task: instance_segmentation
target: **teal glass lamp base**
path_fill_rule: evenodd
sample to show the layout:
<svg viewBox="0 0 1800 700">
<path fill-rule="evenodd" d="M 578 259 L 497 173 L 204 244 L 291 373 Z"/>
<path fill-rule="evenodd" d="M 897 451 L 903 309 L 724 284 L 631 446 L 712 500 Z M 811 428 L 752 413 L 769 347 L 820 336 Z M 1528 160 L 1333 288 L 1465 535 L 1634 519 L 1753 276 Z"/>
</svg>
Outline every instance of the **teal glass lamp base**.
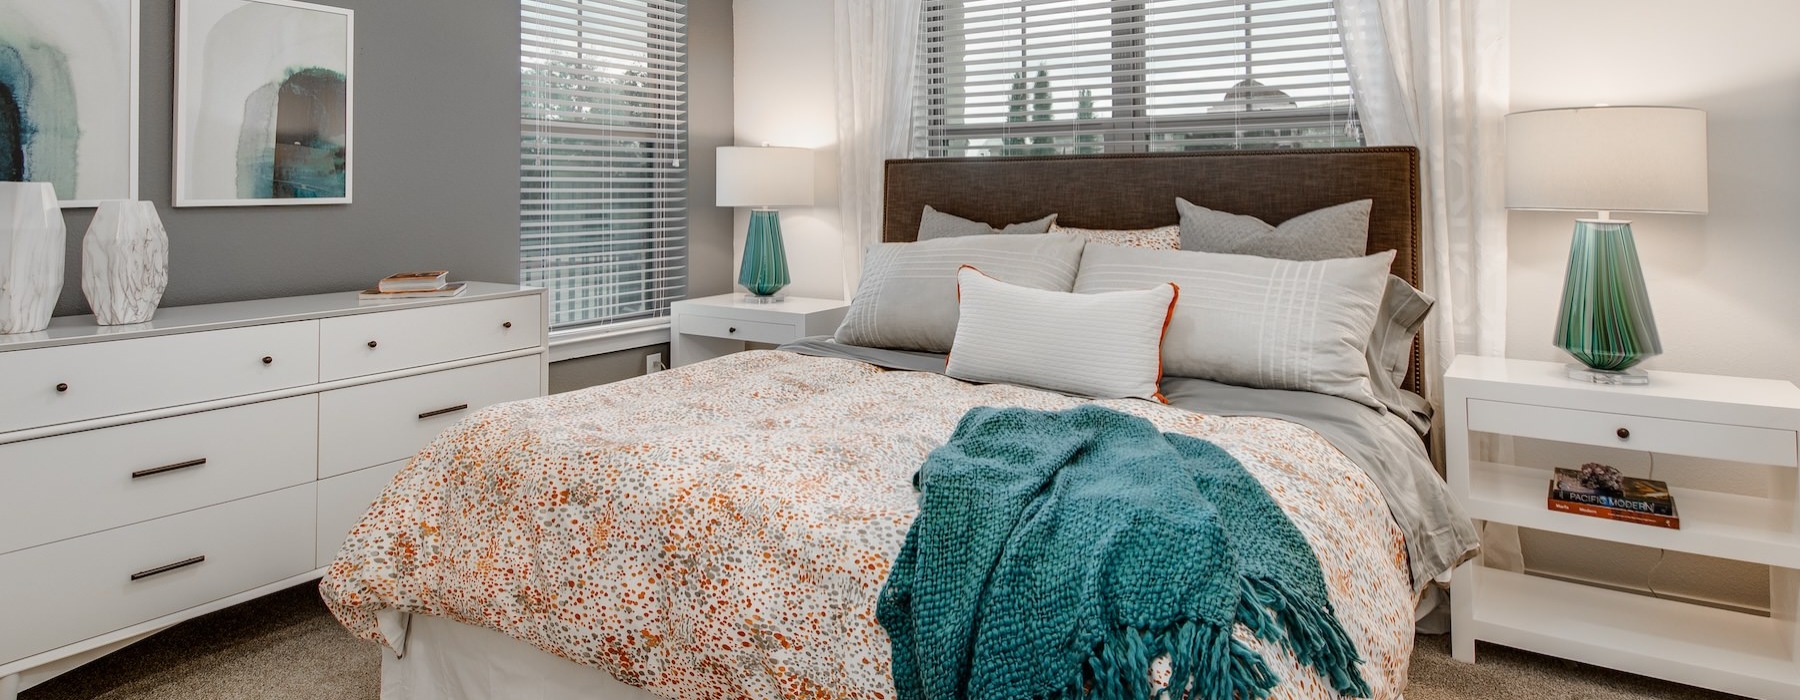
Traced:
<svg viewBox="0 0 1800 700">
<path fill-rule="evenodd" d="M 1571 366 L 1570 377 L 1603 384 L 1648 384 L 1648 375 L 1631 368 L 1662 351 L 1629 222 L 1579 219 L 1574 233 L 1561 304 L 1554 335 L 1554 344 L 1572 355 L 1582 366 Z"/>
<path fill-rule="evenodd" d="M 745 300 L 766 303 L 782 301 L 776 294 L 791 282 L 777 212 L 769 209 L 752 210 L 746 238 L 738 281 L 750 294 Z"/>
<path fill-rule="evenodd" d="M 1610 371 L 1591 368 L 1583 365 L 1571 363 L 1567 367 L 1567 376 L 1572 379 L 1595 384 L 1629 386 L 1650 384 L 1650 379 L 1647 373 L 1640 369 L 1630 369 L 1622 371 Z"/>
</svg>

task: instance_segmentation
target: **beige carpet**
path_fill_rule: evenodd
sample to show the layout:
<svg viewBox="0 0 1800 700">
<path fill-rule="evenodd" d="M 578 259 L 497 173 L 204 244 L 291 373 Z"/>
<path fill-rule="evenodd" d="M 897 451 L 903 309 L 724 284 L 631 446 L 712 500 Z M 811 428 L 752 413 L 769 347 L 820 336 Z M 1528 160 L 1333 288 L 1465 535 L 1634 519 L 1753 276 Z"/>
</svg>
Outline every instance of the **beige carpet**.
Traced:
<svg viewBox="0 0 1800 700">
<path fill-rule="evenodd" d="M 353 639 L 327 615 L 313 585 L 305 585 L 188 622 L 24 693 L 21 700 L 316 700 L 374 700 L 378 694 L 379 653 L 374 646 Z M 1699 690 L 1490 645 L 1480 647 L 1480 665 L 1461 665 L 1448 657 L 1448 637 L 1421 637 L 1413 658 L 1408 700 L 1727 700 L 1733 696 Z"/>
</svg>

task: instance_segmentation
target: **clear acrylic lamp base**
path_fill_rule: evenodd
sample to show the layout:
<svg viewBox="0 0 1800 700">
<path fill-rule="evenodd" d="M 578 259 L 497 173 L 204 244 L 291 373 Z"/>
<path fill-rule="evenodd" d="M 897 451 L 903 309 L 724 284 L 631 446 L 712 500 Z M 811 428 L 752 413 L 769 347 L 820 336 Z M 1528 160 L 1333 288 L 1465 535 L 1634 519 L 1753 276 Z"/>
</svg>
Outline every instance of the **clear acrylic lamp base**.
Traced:
<svg viewBox="0 0 1800 700">
<path fill-rule="evenodd" d="M 1632 369 L 1621 371 L 1613 371 L 1596 369 L 1570 362 L 1567 366 L 1567 376 L 1573 379 L 1595 384 L 1636 386 L 1650 384 L 1650 379 L 1647 373 L 1640 369 Z"/>
<path fill-rule="evenodd" d="M 750 293 L 743 293 L 739 295 L 739 302 L 747 304 L 772 304 L 784 302 L 786 298 L 786 294 L 780 293 L 763 296 Z"/>
</svg>

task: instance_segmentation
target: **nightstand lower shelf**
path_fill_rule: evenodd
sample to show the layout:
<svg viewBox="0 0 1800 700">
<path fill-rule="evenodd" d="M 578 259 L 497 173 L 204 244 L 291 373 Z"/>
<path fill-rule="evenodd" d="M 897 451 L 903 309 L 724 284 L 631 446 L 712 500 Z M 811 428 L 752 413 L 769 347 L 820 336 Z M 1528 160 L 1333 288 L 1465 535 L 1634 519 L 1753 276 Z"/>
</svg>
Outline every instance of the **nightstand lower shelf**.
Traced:
<svg viewBox="0 0 1800 700">
<path fill-rule="evenodd" d="M 1547 504 L 1550 470 L 1472 460 L 1469 468 L 1470 494 L 1465 505 L 1472 518 L 1602 540 L 1800 569 L 1800 539 L 1795 536 L 1793 508 L 1785 501 L 1678 487 L 1671 490 L 1681 518 L 1681 529 L 1669 529 L 1554 511 Z"/>
<path fill-rule="evenodd" d="M 1775 619 L 1470 565 L 1456 575 L 1474 574 L 1478 598 L 1474 612 L 1474 636 L 1480 640 L 1644 675 L 1760 698 L 1800 698 L 1800 665 L 1794 662 L 1787 640 L 1791 624 Z"/>
</svg>

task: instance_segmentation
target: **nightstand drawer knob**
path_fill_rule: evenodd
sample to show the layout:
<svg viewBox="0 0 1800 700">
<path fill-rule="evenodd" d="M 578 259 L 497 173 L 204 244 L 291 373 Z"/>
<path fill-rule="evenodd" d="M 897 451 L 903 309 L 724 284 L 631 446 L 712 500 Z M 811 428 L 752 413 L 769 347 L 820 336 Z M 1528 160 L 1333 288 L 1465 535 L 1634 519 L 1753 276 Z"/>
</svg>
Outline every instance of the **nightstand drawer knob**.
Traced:
<svg viewBox="0 0 1800 700">
<path fill-rule="evenodd" d="M 1631 434 L 1628 428 L 1621 427 L 1616 430 L 1617 437 L 1621 440 L 1627 440 L 1630 438 Z"/>
<path fill-rule="evenodd" d="M 502 323 L 503 329 L 511 329 L 514 325 L 509 321 Z"/>
<path fill-rule="evenodd" d="M 62 393 L 66 393 L 69 389 L 69 385 L 66 383 L 58 383 L 55 388 L 57 392 Z"/>
<path fill-rule="evenodd" d="M 736 333 L 738 329 L 735 327 L 729 327 L 728 329 L 728 333 L 732 334 Z"/>
</svg>

